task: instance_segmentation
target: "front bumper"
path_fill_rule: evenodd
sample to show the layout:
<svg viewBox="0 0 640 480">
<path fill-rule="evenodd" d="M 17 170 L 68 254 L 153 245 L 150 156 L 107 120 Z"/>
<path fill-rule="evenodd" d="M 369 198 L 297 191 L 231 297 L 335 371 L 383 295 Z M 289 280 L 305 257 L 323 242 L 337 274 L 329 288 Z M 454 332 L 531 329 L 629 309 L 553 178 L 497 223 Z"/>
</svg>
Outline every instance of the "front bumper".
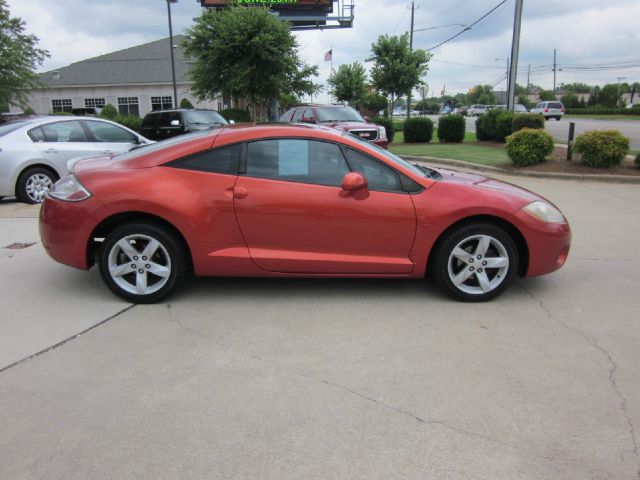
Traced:
<svg viewBox="0 0 640 480">
<path fill-rule="evenodd" d="M 522 223 L 521 229 L 527 243 L 529 257 L 528 268 L 525 276 L 537 276 L 547 274 L 557 270 L 565 264 L 569 253 L 572 235 L 570 227 L 567 222 L 561 223 L 551 223 L 543 222 L 532 217 L 523 211 L 519 211 L 517 215 Z"/>
</svg>

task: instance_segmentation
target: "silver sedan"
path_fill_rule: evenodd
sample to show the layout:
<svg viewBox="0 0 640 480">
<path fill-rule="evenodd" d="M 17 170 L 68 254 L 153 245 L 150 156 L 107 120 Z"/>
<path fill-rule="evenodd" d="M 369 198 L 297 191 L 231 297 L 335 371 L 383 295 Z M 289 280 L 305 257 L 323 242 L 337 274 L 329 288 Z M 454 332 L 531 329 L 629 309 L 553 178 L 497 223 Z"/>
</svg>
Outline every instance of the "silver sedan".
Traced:
<svg viewBox="0 0 640 480">
<path fill-rule="evenodd" d="M 84 157 L 102 155 L 115 155 L 126 152 L 134 147 L 154 142 L 117 123 L 97 118 L 62 116 L 49 116 L 32 118 L 0 125 L 0 199 L 6 196 L 16 196 L 20 201 L 32 204 L 42 202 L 46 193 L 55 181 L 68 173 L 67 162 L 74 157 Z"/>
</svg>

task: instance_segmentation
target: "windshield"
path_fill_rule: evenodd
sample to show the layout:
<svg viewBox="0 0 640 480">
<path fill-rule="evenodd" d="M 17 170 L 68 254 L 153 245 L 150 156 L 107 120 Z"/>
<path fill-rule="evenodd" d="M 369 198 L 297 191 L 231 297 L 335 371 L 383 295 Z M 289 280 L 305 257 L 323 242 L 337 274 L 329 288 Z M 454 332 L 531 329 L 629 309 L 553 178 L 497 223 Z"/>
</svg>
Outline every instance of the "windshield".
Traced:
<svg viewBox="0 0 640 480">
<path fill-rule="evenodd" d="M 214 111 L 198 110 L 190 111 L 184 113 L 185 119 L 187 124 L 197 124 L 218 125 L 222 125 L 228 123 L 220 114 Z"/>
<path fill-rule="evenodd" d="M 357 111 L 350 107 L 316 107 L 317 119 L 320 123 L 325 122 L 345 122 L 349 121 L 354 122 L 364 122 L 364 120 Z"/>
<path fill-rule="evenodd" d="M 414 165 L 397 156 L 389 151 L 380 147 L 379 146 L 368 141 L 364 140 L 357 136 L 349 133 L 349 137 L 362 145 L 372 149 L 381 154 L 393 164 L 396 166 L 404 167 L 411 171 L 420 176 L 425 176 L 425 172 L 421 169 Z"/>
</svg>

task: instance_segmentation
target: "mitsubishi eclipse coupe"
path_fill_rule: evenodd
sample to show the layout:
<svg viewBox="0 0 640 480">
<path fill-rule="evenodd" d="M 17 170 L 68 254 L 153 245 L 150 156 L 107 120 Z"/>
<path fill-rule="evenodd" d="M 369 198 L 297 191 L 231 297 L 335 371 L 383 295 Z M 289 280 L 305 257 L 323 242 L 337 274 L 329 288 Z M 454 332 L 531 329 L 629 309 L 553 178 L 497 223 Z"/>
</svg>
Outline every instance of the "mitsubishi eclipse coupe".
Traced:
<svg viewBox="0 0 640 480">
<path fill-rule="evenodd" d="M 569 252 L 571 233 L 567 220 L 553 204 L 528 190 L 481 176 L 415 165 L 353 135 L 325 127 L 297 125 L 237 126 L 186 135 L 110 158 L 85 159 L 76 164 L 73 173 L 59 180 L 47 195 L 40 211 L 40 235 L 50 257 L 64 264 L 86 270 L 96 264 L 105 283 L 118 296 L 135 303 L 155 303 L 175 290 L 189 273 L 201 276 L 423 278 L 428 275 L 450 295 L 462 301 L 484 301 L 500 295 L 517 276 L 535 276 L 553 272 L 563 265 Z"/>
</svg>

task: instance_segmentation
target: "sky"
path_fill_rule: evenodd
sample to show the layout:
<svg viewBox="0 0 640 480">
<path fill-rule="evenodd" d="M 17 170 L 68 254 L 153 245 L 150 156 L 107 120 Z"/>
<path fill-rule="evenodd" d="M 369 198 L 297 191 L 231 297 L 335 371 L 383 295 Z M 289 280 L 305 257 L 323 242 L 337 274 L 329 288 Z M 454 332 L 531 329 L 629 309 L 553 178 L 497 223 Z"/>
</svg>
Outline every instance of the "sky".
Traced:
<svg viewBox="0 0 640 480">
<path fill-rule="evenodd" d="M 640 81 L 640 0 L 524 0 L 517 83 L 526 84 L 529 65 L 531 69 L 530 82 L 550 90 L 553 84 L 553 51 L 557 50 L 557 84 L 576 82 L 595 84 L 617 83 L 619 77 L 628 82 Z M 8 0 L 11 14 L 26 21 L 26 30 L 40 38 L 40 46 L 51 52 L 40 71 L 56 69 L 74 62 L 163 38 L 168 36 L 167 8 L 165 0 Z M 506 88 L 506 60 L 510 54 L 515 0 L 508 0 L 486 18 L 453 40 L 435 49 L 425 80 L 428 85 L 428 96 L 466 92 L 475 84 L 491 84 L 498 91 Z M 317 64 L 321 70 L 318 81 L 325 82 L 330 72 L 330 63 L 324 61 L 324 53 L 333 48 L 333 69 L 342 64 L 358 61 L 369 67 L 365 60 L 370 56 L 371 46 L 381 34 L 399 35 L 410 30 L 411 0 L 352 0 L 355 5 L 353 28 L 295 32 L 301 57 L 309 64 Z M 424 0 L 415 2 L 414 48 L 429 49 L 459 32 L 499 4 L 502 0 Z M 182 33 L 201 12 L 200 0 L 180 0 L 171 5 L 174 34 Z"/>
</svg>

